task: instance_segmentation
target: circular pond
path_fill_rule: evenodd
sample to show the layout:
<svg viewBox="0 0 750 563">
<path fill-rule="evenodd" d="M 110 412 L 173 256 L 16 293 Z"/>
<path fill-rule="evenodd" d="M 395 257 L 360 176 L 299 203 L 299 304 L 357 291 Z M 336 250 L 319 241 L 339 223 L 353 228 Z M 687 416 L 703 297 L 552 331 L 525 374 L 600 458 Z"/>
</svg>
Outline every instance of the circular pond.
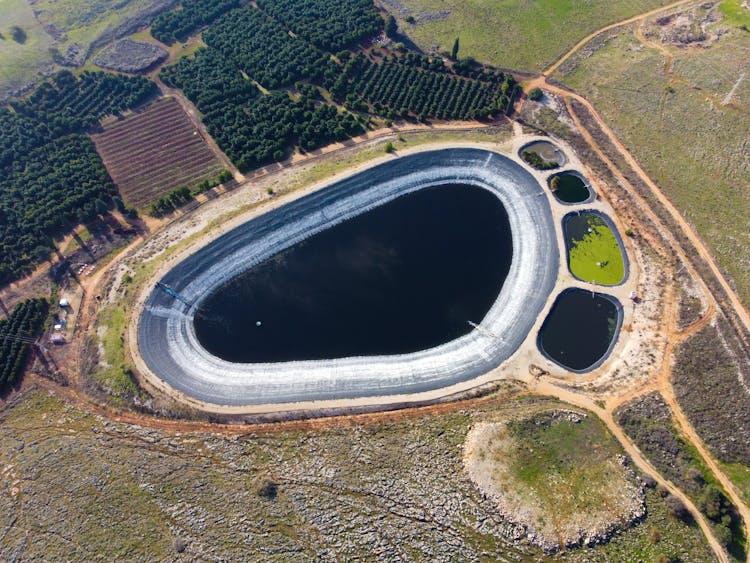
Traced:
<svg viewBox="0 0 750 563">
<path fill-rule="evenodd" d="M 492 370 L 513 354 L 526 338 L 554 287 L 559 267 L 559 253 L 553 218 L 545 190 L 526 169 L 506 157 L 486 150 L 463 148 L 421 152 L 394 159 L 294 200 L 238 226 L 194 252 L 170 269 L 146 295 L 137 323 L 138 369 L 193 399 L 216 405 L 249 406 L 422 393 L 469 381 Z M 408 195 L 424 191 L 440 195 L 446 184 L 472 186 L 485 192 L 478 205 L 488 209 L 477 234 L 490 232 L 489 245 L 482 251 L 480 264 L 469 264 L 458 254 L 471 252 L 466 245 L 482 245 L 469 231 L 473 229 L 472 216 L 459 218 L 462 209 L 475 214 L 475 204 L 462 208 L 449 200 L 440 215 L 447 237 L 432 240 L 436 224 L 423 231 L 421 215 L 432 214 L 431 208 L 402 214 L 391 237 L 396 237 L 413 228 L 414 252 L 429 252 L 431 262 L 446 260 L 443 269 L 432 270 L 433 279 L 422 281 L 422 291 L 432 299 L 410 316 L 397 313 L 390 326 L 387 317 L 378 332 L 397 331 L 423 333 L 431 305 L 463 331 L 479 326 L 467 333 L 451 333 L 452 327 L 440 328 L 435 339 L 408 343 L 401 353 L 391 345 L 367 348 L 362 341 L 369 328 L 363 311 L 346 311 L 346 322 L 327 335 L 337 339 L 346 331 L 359 334 L 354 345 L 335 351 L 337 344 L 320 343 L 307 352 L 283 356 L 284 331 L 296 332 L 295 339 L 315 339 L 318 325 L 306 323 L 290 309 L 283 322 L 275 326 L 275 310 L 248 308 L 237 299 L 226 301 L 242 312 L 238 321 L 248 335 L 271 329 L 279 332 L 276 361 L 230 361 L 208 350 L 197 334 L 201 309 L 233 281 L 265 263 L 282 262 L 300 250 L 300 263 L 313 262 L 299 271 L 296 282 L 277 287 L 287 302 L 306 293 L 294 289 L 315 265 L 302 241 L 315 244 L 316 235 L 337 238 L 335 227 L 356 228 L 355 216 L 371 222 L 373 209 L 390 214 L 388 203 L 410 205 Z M 352 265 L 361 255 L 362 263 L 349 279 L 365 277 L 347 292 L 373 296 L 369 280 L 389 276 L 391 250 L 376 247 L 366 237 L 342 247 L 343 265 Z M 440 275 L 452 275 L 451 284 L 484 294 L 476 305 L 445 304 L 441 293 L 427 286 L 441 287 Z M 400 297 L 401 284 L 387 280 L 393 290 L 377 299 L 396 301 L 387 305 L 393 310 L 413 311 L 414 288 L 410 297 Z M 495 229 L 502 221 L 503 208 L 512 235 L 509 255 Z M 309 279 L 318 297 L 326 290 L 324 271 Z M 497 265 L 511 256 L 504 283 Z M 336 264 L 336 250 L 331 250 L 324 267 Z M 325 299 L 326 306 L 337 307 L 335 292 Z M 265 285 L 265 296 L 272 294 L 276 282 Z M 458 272 L 447 272 L 451 264 L 458 264 Z M 484 264 L 494 252 L 494 264 Z M 340 288 L 345 282 L 328 280 Z M 475 191 L 462 188 L 452 193 Z M 336 325 L 336 317 L 325 322 Z M 321 354 L 323 344 L 329 352 Z"/>
<path fill-rule="evenodd" d="M 563 290 L 556 299 L 539 332 L 538 345 L 543 354 L 557 364 L 573 372 L 583 373 L 598 367 L 606 358 L 615 344 L 622 320 L 622 306 L 614 297 L 577 288 Z"/>
<path fill-rule="evenodd" d="M 411 193 L 326 230 L 282 252 L 228 282 L 201 301 L 194 318 L 196 336 L 207 351 L 229 362 L 272 362 L 411 353 L 436 346 L 472 332 L 469 322 L 482 320 L 496 299 L 511 266 L 512 248 L 509 219 L 499 199 L 492 192 L 472 185 L 445 185 Z"/>
<path fill-rule="evenodd" d="M 600 285 L 618 285 L 626 279 L 628 272 L 628 263 L 623 243 L 611 219 L 597 210 L 587 210 L 568 213 L 563 219 L 563 227 L 567 253 L 568 265 L 571 273 L 579 280 Z"/>
<path fill-rule="evenodd" d="M 527 144 L 522 147 L 519 152 L 520 157 L 531 166 L 538 170 L 549 170 L 561 167 L 568 161 L 565 155 L 554 143 L 543 140 L 538 140 Z"/>
<path fill-rule="evenodd" d="M 548 181 L 550 189 L 557 200 L 564 204 L 573 204 L 588 203 L 594 200 L 594 194 L 583 176 L 574 171 L 566 171 L 551 175 Z"/>
</svg>

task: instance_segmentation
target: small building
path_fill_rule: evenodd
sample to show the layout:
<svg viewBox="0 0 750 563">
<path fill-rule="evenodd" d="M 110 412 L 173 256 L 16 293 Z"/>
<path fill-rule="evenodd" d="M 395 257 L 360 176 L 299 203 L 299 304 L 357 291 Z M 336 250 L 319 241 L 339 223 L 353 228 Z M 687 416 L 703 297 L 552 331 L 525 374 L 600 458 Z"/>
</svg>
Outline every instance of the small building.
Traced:
<svg viewBox="0 0 750 563">
<path fill-rule="evenodd" d="M 51 343 L 57 345 L 62 345 L 66 343 L 65 337 L 61 334 L 60 333 L 56 333 L 51 335 L 50 340 Z"/>
<path fill-rule="evenodd" d="M 61 298 L 59 302 L 59 306 L 62 308 L 66 308 L 69 307 L 70 304 L 67 298 Z"/>
</svg>

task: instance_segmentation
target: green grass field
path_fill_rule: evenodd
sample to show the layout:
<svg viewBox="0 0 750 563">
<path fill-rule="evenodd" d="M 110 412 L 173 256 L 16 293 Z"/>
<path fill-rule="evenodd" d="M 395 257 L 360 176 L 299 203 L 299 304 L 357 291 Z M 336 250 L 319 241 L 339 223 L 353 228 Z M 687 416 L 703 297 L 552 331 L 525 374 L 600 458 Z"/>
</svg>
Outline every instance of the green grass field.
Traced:
<svg viewBox="0 0 750 563">
<path fill-rule="evenodd" d="M 516 447 L 509 454 L 511 461 L 507 467 L 511 477 L 530 489 L 544 502 L 547 512 L 560 518 L 577 513 L 592 511 L 611 501 L 608 497 L 602 498 L 597 493 L 601 491 L 611 492 L 608 485 L 612 480 L 623 480 L 621 468 L 610 463 L 611 459 L 622 450 L 596 417 L 587 417 L 575 423 L 565 419 L 548 424 L 544 413 L 528 419 L 509 423 L 509 431 L 516 441 Z"/>
<path fill-rule="evenodd" d="M 6 92 L 20 87 L 30 81 L 37 79 L 40 73 L 51 64 L 49 50 L 54 43 L 35 18 L 31 6 L 24 0 L 0 0 L 0 31 L 3 37 L 0 41 L 0 97 Z M 10 30 L 11 26 L 17 26 L 24 30 L 27 37 L 25 43 L 19 44 L 11 38 Z"/>
<path fill-rule="evenodd" d="M 126 20 L 134 17 L 153 4 L 153 0 L 91 0 L 84 2 L 73 0 L 36 0 L 33 7 L 25 0 L 0 0 L 0 31 L 5 39 L 0 39 L 0 96 L 30 82 L 34 82 L 60 68 L 53 62 L 53 50 L 64 54 L 69 46 L 77 42 L 85 51 L 92 42 L 102 35 L 115 29 Z M 28 36 L 25 43 L 19 45 L 10 38 L 9 28 L 15 25 L 22 27 Z M 42 25 L 51 26 L 60 32 L 56 39 L 46 32 Z M 33 9 L 38 13 L 36 18 Z"/>
<path fill-rule="evenodd" d="M 394 13 L 399 21 L 400 28 L 422 49 L 450 52 L 456 37 L 460 37 L 459 57 L 473 56 L 480 61 L 518 70 L 541 71 L 552 63 L 585 36 L 604 26 L 667 4 L 669 0 L 590 0 L 586 2 L 571 0 L 543 0 L 532 2 L 517 0 L 399 0 L 403 10 Z M 407 12 L 417 21 L 414 25 L 406 22 Z M 447 12 L 447 17 L 435 16 Z"/>
<path fill-rule="evenodd" d="M 739 463 L 727 464 L 729 463 L 721 463 L 720 465 L 722 470 L 731 480 L 736 487 L 739 494 L 745 504 L 750 504 L 750 467 Z"/>
<path fill-rule="evenodd" d="M 623 142 L 665 193 L 696 230 L 717 258 L 721 267 L 733 278 L 745 303 L 750 303 L 750 201 L 747 195 L 750 188 L 750 153 L 747 143 L 750 122 L 750 33 L 719 23 L 728 33 L 706 48 L 670 48 L 675 60 L 673 76 L 664 76 L 664 58 L 660 52 L 639 42 L 631 29 L 624 30 L 600 46 L 594 53 L 568 65 L 556 77 L 589 99 Z M 730 100 L 726 99 L 742 74 L 746 73 Z"/>
<path fill-rule="evenodd" d="M 571 272 L 578 278 L 584 281 L 605 285 L 615 285 L 622 281 L 625 273 L 624 264 L 621 248 L 612 230 L 598 216 L 585 214 L 580 217 L 588 217 L 589 232 L 584 235 L 582 239 L 573 239 L 568 251 Z M 577 220 L 574 216 L 570 221 Z"/>
<path fill-rule="evenodd" d="M 723 0 L 720 5 L 719 8 L 727 23 L 738 26 L 743 25 L 750 26 L 750 11 L 742 6 L 742 2 L 739 0 Z"/>
</svg>

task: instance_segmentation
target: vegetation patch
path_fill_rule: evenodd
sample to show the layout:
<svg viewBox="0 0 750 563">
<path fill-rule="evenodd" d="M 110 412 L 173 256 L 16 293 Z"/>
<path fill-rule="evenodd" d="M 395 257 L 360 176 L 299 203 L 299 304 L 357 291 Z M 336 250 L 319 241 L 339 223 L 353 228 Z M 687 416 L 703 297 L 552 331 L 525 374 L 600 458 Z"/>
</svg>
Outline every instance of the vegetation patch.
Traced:
<svg viewBox="0 0 750 563">
<path fill-rule="evenodd" d="M 483 422 L 475 425 L 467 439 L 465 450 L 465 465 L 470 477 L 483 493 L 493 498 L 504 516 L 525 528 L 531 541 L 549 551 L 581 544 L 588 545 L 604 542 L 615 530 L 624 528 L 645 516 L 644 494 L 640 483 L 622 455 L 620 447 L 597 418 L 577 411 L 557 409 L 534 412 L 526 416 L 497 422 Z"/>
<path fill-rule="evenodd" d="M 717 538 L 737 561 L 744 561 L 746 545 L 741 517 L 694 447 L 680 435 L 674 425 L 669 408 L 658 393 L 653 393 L 620 407 L 615 414 L 619 423 L 639 448 L 663 475 L 688 495 L 705 516 L 710 520 Z"/>
<path fill-rule="evenodd" d="M 739 0 L 724 0 L 719 4 L 719 8 L 726 22 L 732 25 L 738 26 L 750 26 L 750 8 L 747 7 L 747 2 L 744 3 Z"/>
<path fill-rule="evenodd" d="M 401 56 L 395 54 L 379 62 L 374 62 L 361 53 L 347 61 L 342 73 L 331 88 L 331 93 L 352 110 L 368 111 L 385 116 L 390 119 L 415 117 L 421 121 L 429 118 L 448 119 L 484 119 L 493 114 L 502 114 L 509 110 L 516 85 L 512 76 L 501 71 L 491 71 L 478 67 L 453 67 L 453 73 L 438 57 L 427 57 L 412 53 Z"/>
<path fill-rule="evenodd" d="M 343 141 L 364 132 L 371 122 L 371 113 L 389 119 L 479 119 L 503 113 L 509 108 L 517 86 L 511 75 L 464 61 L 448 68 L 440 58 L 423 56 L 413 53 L 384 55 L 379 49 L 354 55 L 346 49 L 331 55 L 340 46 L 337 38 L 324 33 L 315 36 L 315 44 L 305 38 L 311 21 L 324 28 L 329 24 L 315 9 L 305 16 L 287 14 L 291 25 L 298 26 L 302 33 L 290 33 L 287 27 L 261 9 L 246 6 L 219 17 L 202 35 L 207 47 L 162 70 L 159 76 L 170 86 L 182 89 L 201 112 L 208 131 L 242 172 L 286 158 L 295 146 L 301 151 L 311 151 L 335 141 Z M 342 16 L 335 20 L 345 26 L 350 37 L 358 37 L 371 27 L 362 18 Z M 346 4 L 350 13 L 356 15 L 361 0 L 337 0 L 336 6 Z"/>
<path fill-rule="evenodd" d="M 534 168 L 538 170 L 551 170 L 559 167 L 560 165 L 557 161 L 544 159 L 538 152 L 531 150 L 523 150 L 521 154 L 522 159 Z"/>
<path fill-rule="evenodd" d="M 155 19 L 150 30 L 153 37 L 165 44 L 170 45 L 178 40 L 183 41 L 197 29 L 210 23 L 224 13 L 241 5 L 240 0 L 193 0 L 185 2 L 180 2 L 180 9 L 175 10 L 162 14 Z"/>
<path fill-rule="evenodd" d="M 384 22 L 371 0 L 320 0 L 316 2 L 305 0 L 259 0 L 258 5 L 266 12 L 276 19 L 282 22 L 295 33 L 303 37 L 321 49 L 335 52 L 342 49 L 354 46 L 362 40 L 373 37 L 383 30 Z"/>
<path fill-rule="evenodd" d="M 155 94 L 157 85 L 143 78 L 109 75 L 102 73 L 85 73 L 77 79 L 70 72 L 64 71 L 42 85 L 26 100 L 13 102 L 10 109 L 0 109 L 0 206 L 0 285 L 8 283 L 30 272 L 37 263 L 47 259 L 54 246 L 54 238 L 66 234 L 76 225 L 107 213 L 115 204 L 116 190 L 90 139 L 82 133 L 105 116 L 124 111 L 143 102 Z"/>
<path fill-rule="evenodd" d="M 745 383 L 750 380 L 750 366 L 734 338 L 725 320 L 721 319 L 714 325 L 708 325 L 682 342 L 676 351 L 672 377 L 676 397 L 688 418 L 712 452 L 719 460 L 729 463 L 741 463 L 750 467 L 750 396 Z"/>
<path fill-rule="evenodd" d="M 98 152 L 101 156 L 125 203 L 139 209 L 146 209 L 158 199 L 183 186 L 196 191 L 201 182 L 208 181 L 215 186 L 223 170 L 222 165 L 175 99 L 163 98 L 153 103 L 147 110 L 129 117 L 100 133 L 92 136 Z"/>
<path fill-rule="evenodd" d="M 7 469 L 0 498 L 0 507 L 16 519 L 0 538 L 0 554 L 24 552 L 24 558 L 49 560 L 142 559 L 175 559 L 181 549 L 187 557 L 199 559 L 245 560 L 372 559 L 375 552 L 384 560 L 453 560 L 541 561 L 544 553 L 515 536 L 516 527 L 499 517 L 495 504 L 477 491 L 462 470 L 461 447 L 473 422 L 529 407 L 540 399 L 505 401 L 509 388 L 489 404 L 476 405 L 469 410 L 364 424 L 318 425 L 312 430 L 277 429 L 273 432 L 230 436 L 199 432 L 166 432 L 139 425 L 120 424 L 81 410 L 43 391 L 28 390 L 22 398 L 0 405 L 0 446 Z M 646 491 L 647 520 L 614 537 L 609 543 L 565 552 L 564 561 L 659 561 L 658 557 L 678 557 L 683 561 L 709 561 L 713 557 L 699 530 L 668 516 L 663 499 L 653 490 Z M 12 496 L 13 486 L 23 487 L 23 494 Z"/>
<path fill-rule="evenodd" d="M 625 275 L 625 265 L 622 248 L 612 229 L 608 225 L 602 217 L 594 213 L 569 214 L 565 220 L 565 236 L 568 249 L 568 259 L 571 273 L 580 280 L 603 285 L 614 285 L 622 282 Z"/>
<path fill-rule="evenodd" d="M 423 51 L 449 54 L 456 37 L 460 36 L 461 56 L 470 56 L 485 63 L 527 71 L 542 71 L 588 34 L 607 25 L 667 4 L 669 0 L 593 0 L 583 3 L 572 0 L 549 0 L 542 2 L 529 2 L 522 0 L 505 0 L 501 4 L 487 0 L 390 0 L 383 5 L 398 18 L 402 29 Z"/>
<path fill-rule="evenodd" d="M 750 212 L 744 192 L 737 187 L 746 185 L 750 155 L 746 145 L 747 132 L 750 128 L 750 75 L 738 82 L 746 63 L 750 34 L 722 21 L 705 24 L 708 34 L 722 33 L 721 41 L 715 41 L 705 48 L 677 49 L 664 45 L 675 58 L 672 74 L 664 75 L 664 53 L 642 42 L 629 31 L 622 31 L 566 65 L 556 77 L 586 96 L 626 146 L 700 236 L 722 267 L 736 282 L 738 292 L 746 305 L 750 300 L 750 231 L 741 227 L 750 223 Z M 643 31 L 650 37 L 660 32 L 648 24 Z M 711 197 L 707 197 L 706 186 L 710 186 Z M 670 94 L 666 88 L 670 86 L 675 92 Z M 734 95 L 728 98 L 736 84 Z"/>
</svg>

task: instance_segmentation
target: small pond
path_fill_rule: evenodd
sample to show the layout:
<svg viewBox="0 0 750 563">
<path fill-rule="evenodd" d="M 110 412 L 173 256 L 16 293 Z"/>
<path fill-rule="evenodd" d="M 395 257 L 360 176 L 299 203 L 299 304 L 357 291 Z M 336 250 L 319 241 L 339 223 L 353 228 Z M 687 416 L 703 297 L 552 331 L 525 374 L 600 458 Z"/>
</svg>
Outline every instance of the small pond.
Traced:
<svg viewBox="0 0 750 563">
<path fill-rule="evenodd" d="M 408 194 L 319 233 L 291 247 L 238 276 L 206 297 L 194 317 L 195 335 L 206 350 L 224 360 L 241 363 L 274 362 L 409 353 L 443 344 L 472 331 L 469 321 L 480 322 L 497 298 L 510 268 L 512 256 L 511 230 L 506 210 L 496 195 L 480 187 L 465 185 L 443 185 Z"/>
<path fill-rule="evenodd" d="M 623 282 L 627 273 L 627 263 L 622 243 L 616 230 L 610 219 L 597 211 L 571 212 L 563 218 L 564 233 L 567 251 L 569 268 L 572 274 L 580 280 L 601 285 L 617 285 Z"/>
<path fill-rule="evenodd" d="M 568 171 L 550 176 L 549 181 L 549 187 L 556 199 L 562 203 L 567 204 L 585 203 L 593 200 L 593 193 L 582 176 L 576 172 L 572 171 Z"/>
<path fill-rule="evenodd" d="M 543 354 L 556 363 L 571 371 L 578 372 L 588 371 L 596 367 L 606 358 L 615 342 L 621 322 L 621 306 L 617 300 L 610 296 L 576 288 L 572 288 L 563 291 L 555 301 L 539 332 L 538 345 Z"/>
<path fill-rule="evenodd" d="M 556 145 L 548 141 L 541 140 L 532 142 L 522 147 L 519 152 L 522 159 L 537 170 L 549 170 L 561 167 L 567 162 L 565 155 Z"/>
</svg>

